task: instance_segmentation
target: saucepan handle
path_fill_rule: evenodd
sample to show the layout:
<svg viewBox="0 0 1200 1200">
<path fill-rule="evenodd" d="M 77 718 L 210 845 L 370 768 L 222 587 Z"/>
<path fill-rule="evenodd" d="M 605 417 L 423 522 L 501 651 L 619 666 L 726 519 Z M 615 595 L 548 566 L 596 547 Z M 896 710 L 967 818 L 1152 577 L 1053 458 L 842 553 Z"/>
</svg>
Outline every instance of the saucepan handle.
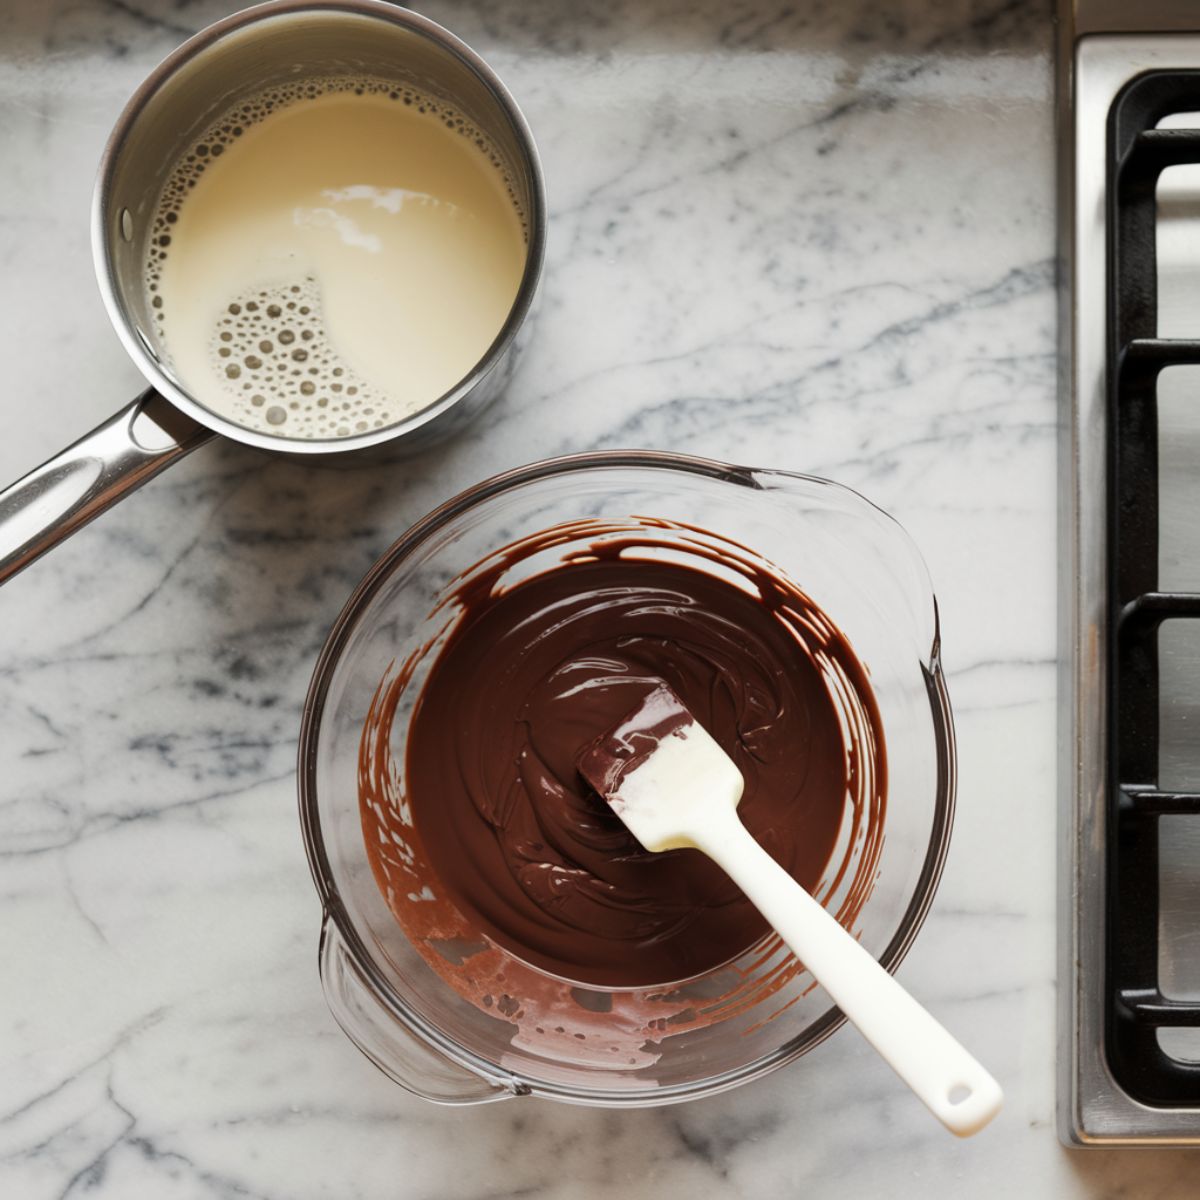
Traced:
<svg viewBox="0 0 1200 1200">
<path fill-rule="evenodd" d="M 0 493 L 0 584 L 157 473 L 214 436 L 212 431 L 190 418 L 151 388 L 95 429 Z"/>
</svg>

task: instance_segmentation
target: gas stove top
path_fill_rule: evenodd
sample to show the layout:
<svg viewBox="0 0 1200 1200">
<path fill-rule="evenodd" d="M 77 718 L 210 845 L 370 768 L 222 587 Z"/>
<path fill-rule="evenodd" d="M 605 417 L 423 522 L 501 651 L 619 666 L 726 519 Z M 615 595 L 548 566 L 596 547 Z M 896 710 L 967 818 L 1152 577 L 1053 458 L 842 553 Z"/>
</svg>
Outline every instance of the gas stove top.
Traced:
<svg viewBox="0 0 1200 1200">
<path fill-rule="evenodd" d="M 1059 1130 L 1067 1144 L 1200 1144 L 1200 4 L 1162 0 L 1075 0 L 1060 9 L 1059 81 L 1063 379 L 1061 546 L 1062 596 Z"/>
</svg>

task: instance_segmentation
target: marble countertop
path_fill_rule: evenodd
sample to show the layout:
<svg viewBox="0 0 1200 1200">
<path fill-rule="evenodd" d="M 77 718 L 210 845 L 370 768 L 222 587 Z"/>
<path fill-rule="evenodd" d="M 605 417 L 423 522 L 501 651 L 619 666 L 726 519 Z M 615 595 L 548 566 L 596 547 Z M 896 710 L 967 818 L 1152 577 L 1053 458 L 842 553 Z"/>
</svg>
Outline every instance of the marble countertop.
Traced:
<svg viewBox="0 0 1200 1200">
<path fill-rule="evenodd" d="M 1200 1162 L 1179 1153 L 1065 1152 L 1054 1137 L 1055 534 L 1056 444 L 1051 20 L 1048 3 L 1001 0 L 783 5 L 765 0 L 442 0 L 419 7 L 466 38 L 494 64 L 524 107 L 544 153 L 552 224 L 538 335 L 505 396 L 466 436 L 414 462 L 310 469 L 226 443 L 204 447 L 0 590 L 0 1195 L 13 1198 L 362 1198 L 854 1196 L 1194 1197 Z M 939 594 L 961 761 L 958 824 L 939 899 L 900 975 L 1001 1077 L 1009 1102 L 993 1128 L 965 1143 L 946 1136 L 853 1033 L 844 1031 L 787 1071 L 720 1098 L 676 1108 L 613 1114 L 522 1100 L 468 1111 L 429 1107 L 380 1076 L 334 1027 L 315 972 L 319 913 L 296 823 L 293 767 L 300 705 L 323 636 L 357 578 L 410 521 L 486 474 L 539 457 L 600 446 L 662 447 L 827 475 L 863 491 L 903 521 L 925 551 Z M 233 7 L 221 0 L 14 0 L 0 14 L 0 353 L 6 374 L 0 479 L 14 478 L 112 412 L 141 386 L 107 322 L 92 276 L 87 219 L 94 168 L 108 130 L 135 84 L 174 44 Z"/>
</svg>

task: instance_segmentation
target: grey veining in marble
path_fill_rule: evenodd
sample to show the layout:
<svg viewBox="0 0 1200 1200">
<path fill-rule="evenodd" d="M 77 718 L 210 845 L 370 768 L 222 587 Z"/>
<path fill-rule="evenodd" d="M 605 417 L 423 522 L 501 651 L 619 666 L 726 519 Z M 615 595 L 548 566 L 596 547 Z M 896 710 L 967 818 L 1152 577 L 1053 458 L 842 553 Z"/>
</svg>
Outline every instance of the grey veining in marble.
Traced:
<svg viewBox="0 0 1200 1200">
<path fill-rule="evenodd" d="M 855 2 L 671 0 L 441 0 L 420 7 L 461 34 L 494 64 L 524 106 L 546 159 L 552 227 L 538 336 L 506 396 L 467 436 L 420 460 L 333 470 L 294 465 L 227 444 L 201 449 L 0 591 L 0 1196 L 305 1200 L 316 1198 L 875 1196 L 1190 1197 L 1200 1189 L 1200 1161 L 1180 1154 L 1067 1154 L 1053 1134 L 1055 371 L 1051 32 L 1048 4 L 1025 0 Z M 371 1069 L 331 1023 L 314 966 L 319 915 L 295 819 L 293 763 L 300 707 L 316 651 L 349 590 L 378 553 L 418 515 L 483 475 L 547 454 L 613 445 L 665 447 L 829 475 L 862 490 L 904 522 L 925 550 L 939 593 L 960 742 L 960 808 L 940 898 L 901 976 L 1003 1079 L 1009 1103 L 993 1129 L 965 1144 L 950 1140 L 849 1030 L 766 1082 L 690 1107 L 619 1115 L 517 1101 L 477 1110 L 440 1110 L 409 1097 Z M 230 9 L 222 0 L 11 0 L 0 13 L 0 357 L 6 373 L 0 479 L 13 478 L 107 415 L 140 387 L 101 310 L 87 244 L 91 176 L 109 126 L 143 73 L 182 38 Z"/>
</svg>

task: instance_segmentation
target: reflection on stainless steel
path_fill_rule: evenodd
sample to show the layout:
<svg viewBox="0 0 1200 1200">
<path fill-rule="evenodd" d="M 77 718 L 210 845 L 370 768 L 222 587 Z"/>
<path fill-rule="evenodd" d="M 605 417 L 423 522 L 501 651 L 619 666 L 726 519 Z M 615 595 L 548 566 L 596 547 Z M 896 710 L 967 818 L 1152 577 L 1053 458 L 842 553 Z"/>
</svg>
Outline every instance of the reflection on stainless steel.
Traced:
<svg viewBox="0 0 1200 1200">
<path fill-rule="evenodd" d="M 1060 713 L 1061 737 L 1059 1132 L 1067 1144 L 1200 1144 L 1200 1108 L 1142 1104 L 1116 1083 L 1106 1053 L 1105 905 L 1108 894 L 1108 711 L 1107 450 L 1107 125 L 1112 100 L 1128 82 L 1149 69 L 1200 69 L 1200 12 L 1195 5 L 1160 0 L 1134 5 L 1104 0 L 1068 0 L 1060 6 L 1059 102 L 1060 106 L 1063 382 L 1060 531 L 1062 548 Z M 1194 398 L 1197 368 L 1172 367 L 1160 377 L 1160 589 L 1200 590 L 1200 481 L 1200 421 L 1183 407 L 1188 389 Z M 1169 999 L 1200 999 L 1200 837 L 1192 816 L 1159 817 L 1159 986 Z M 1160 336 L 1200 338 L 1200 174 L 1191 166 L 1164 173 L 1159 192 Z M 1160 634 L 1160 787 L 1200 785 L 1195 735 L 1200 689 L 1200 642 L 1190 622 L 1167 621 Z M 1200 1060 L 1200 1038 L 1193 1028 L 1160 1029 L 1157 1044 L 1180 1060 Z"/>
<path fill-rule="evenodd" d="M 1172 999 L 1200 1001 L 1200 926 L 1195 917 L 1200 908 L 1200 832 L 1191 818 L 1184 816 L 1165 816 L 1160 821 L 1161 885 L 1159 931 L 1159 959 L 1160 983 L 1164 994 Z M 1194 1029 L 1181 1029 L 1173 1032 L 1183 1036 L 1179 1045 L 1187 1050 L 1185 1057 L 1195 1060 L 1200 1057 L 1200 1042 Z"/>
<path fill-rule="evenodd" d="M 1200 591 L 1200 468 L 1200 406 L 1195 401 L 1200 392 L 1200 366 L 1178 366 L 1165 371 L 1159 376 L 1158 389 L 1160 506 L 1159 515 L 1159 560 L 1160 584 L 1165 589 Z M 1195 298 L 1200 313 L 1200 196 L 1198 192 L 1192 209 L 1194 230 Z M 1192 778 L 1189 785 L 1200 787 L 1200 779 Z M 1195 677 L 1192 684 L 1200 684 L 1200 677 Z M 1170 763 L 1163 761 L 1162 766 L 1166 770 Z"/>
<path fill-rule="evenodd" d="M 191 419 L 151 390 L 84 437 L 0 493 L 0 584 L 129 492 L 140 486 L 167 466 L 214 436 L 213 432 Z"/>
</svg>

